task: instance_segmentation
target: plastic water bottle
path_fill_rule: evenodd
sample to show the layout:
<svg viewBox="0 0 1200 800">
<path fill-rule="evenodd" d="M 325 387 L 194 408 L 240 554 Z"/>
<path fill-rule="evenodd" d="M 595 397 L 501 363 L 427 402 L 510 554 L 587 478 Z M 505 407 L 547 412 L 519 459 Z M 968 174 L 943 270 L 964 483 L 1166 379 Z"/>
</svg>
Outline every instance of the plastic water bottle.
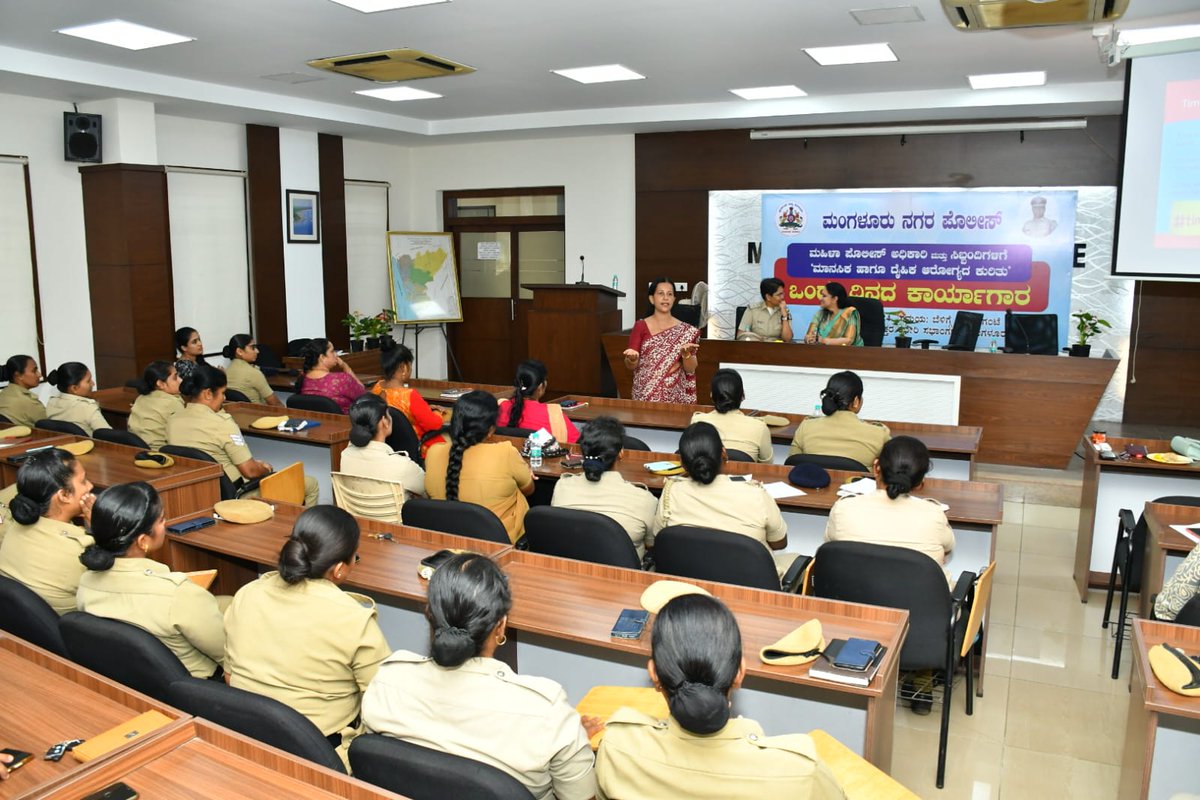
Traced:
<svg viewBox="0 0 1200 800">
<path fill-rule="evenodd" d="M 989 352 L 993 354 L 997 352 L 997 340 L 995 339 L 990 340 Z"/>
<path fill-rule="evenodd" d="M 823 416 L 822 403 L 815 403 L 812 417 L 819 417 Z"/>
<path fill-rule="evenodd" d="M 618 290 L 618 276 L 614 273 L 612 278 L 611 285 L 611 289 Z"/>
<path fill-rule="evenodd" d="M 535 470 L 541 468 L 543 463 L 542 449 L 540 445 L 535 444 L 531 447 L 530 454 L 530 468 Z"/>
</svg>

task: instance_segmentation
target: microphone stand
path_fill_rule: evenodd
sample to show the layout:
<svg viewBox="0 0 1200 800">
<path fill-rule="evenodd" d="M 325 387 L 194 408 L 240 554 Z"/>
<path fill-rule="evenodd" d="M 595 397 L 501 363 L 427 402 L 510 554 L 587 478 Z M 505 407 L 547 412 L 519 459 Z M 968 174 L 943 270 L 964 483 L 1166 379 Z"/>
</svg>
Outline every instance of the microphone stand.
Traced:
<svg viewBox="0 0 1200 800">
<path fill-rule="evenodd" d="M 585 256 L 581 255 L 579 258 L 581 271 L 580 280 L 576 282 L 576 285 L 588 285 L 585 276 Z"/>
</svg>

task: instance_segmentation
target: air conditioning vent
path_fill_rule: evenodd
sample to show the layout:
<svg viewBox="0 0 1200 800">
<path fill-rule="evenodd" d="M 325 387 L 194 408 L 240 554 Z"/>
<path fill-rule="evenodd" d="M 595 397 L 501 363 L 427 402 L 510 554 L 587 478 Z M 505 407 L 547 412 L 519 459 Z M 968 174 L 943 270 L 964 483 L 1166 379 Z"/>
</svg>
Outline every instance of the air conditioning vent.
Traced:
<svg viewBox="0 0 1200 800">
<path fill-rule="evenodd" d="M 1130 0 L 942 0 L 943 10 L 953 26 L 960 30 L 971 31 L 1066 25 L 1086 25 L 1113 21 L 1121 17 L 1127 9 Z"/>
<path fill-rule="evenodd" d="M 387 51 L 344 55 L 313 60 L 308 62 L 309 67 L 347 75 L 379 83 L 391 83 L 425 78 L 467 74 L 475 71 L 475 68 L 413 49 L 396 49 Z"/>
</svg>

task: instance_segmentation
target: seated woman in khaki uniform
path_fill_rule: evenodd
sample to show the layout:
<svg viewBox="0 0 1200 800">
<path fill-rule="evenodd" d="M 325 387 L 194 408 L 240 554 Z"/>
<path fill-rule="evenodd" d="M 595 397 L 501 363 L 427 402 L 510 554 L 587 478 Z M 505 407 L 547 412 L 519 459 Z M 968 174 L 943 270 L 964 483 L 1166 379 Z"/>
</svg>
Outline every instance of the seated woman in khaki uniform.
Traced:
<svg viewBox="0 0 1200 800">
<path fill-rule="evenodd" d="M 250 334 L 235 334 L 221 353 L 230 361 L 226 371 L 228 381 L 227 388 L 241 392 L 253 403 L 283 407 L 284 403 L 278 399 L 261 370 L 255 365 L 259 354 L 258 345 Z"/>
<path fill-rule="evenodd" d="M 924 552 L 942 565 L 955 544 L 955 537 L 939 501 L 914 497 L 911 493 L 919 490 L 930 467 L 929 454 L 925 444 L 913 437 L 899 436 L 887 442 L 872 466 L 879 488 L 872 494 L 840 498 L 832 507 L 825 532 L 825 541 L 855 541 L 903 547 Z"/>
<path fill-rule="evenodd" d="M 9 358 L 4 367 L 2 376 L 9 384 L 0 391 L 0 415 L 15 424 L 32 427 L 39 421 L 46 418 L 47 412 L 45 407 L 33 392 L 41 382 L 41 374 L 37 362 L 29 355 L 16 355 Z"/>
<path fill-rule="evenodd" d="M 489 393 L 477 390 L 465 394 L 456 401 L 450 431 L 452 445 L 437 444 L 429 449 L 426 459 L 426 490 L 430 498 L 456 500 L 483 505 L 496 514 L 504 525 L 511 541 L 516 542 L 524 533 L 524 518 L 528 510 L 527 496 L 534 492 L 534 476 L 517 449 L 508 441 L 488 442 L 495 430 L 498 412 L 497 399 Z"/>
<path fill-rule="evenodd" d="M 361 697 L 383 660 L 391 652 L 378 623 L 374 602 L 369 597 L 341 590 L 340 585 L 348 579 L 358 559 L 359 527 L 353 516 L 333 506 L 319 506 L 302 512 L 279 555 L 278 571 L 268 572 L 238 591 L 225 615 L 225 669 L 230 685 L 280 700 L 308 718 L 337 747 L 344 760 L 351 740 L 361 731 L 359 717 Z"/>
<path fill-rule="evenodd" d="M 400 482 L 404 487 L 406 496 L 425 496 L 425 471 L 405 453 L 393 451 L 386 443 L 386 439 L 392 432 L 392 422 L 386 402 L 380 396 L 368 393 L 361 396 L 354 401 L 349 410 L 349 418 L 351 423 L 350 444 L 341 455 L 341 471 L 346 474 L 369 478 L 377 478 Z"/>
<path fill-rule="evenodd" d="M 8 503 L 12 519 L 0 544 L 0 575 L 16 580 L 35 592 L 60 615 L 76 610 L 76 591 L 84 568 L 79 559 L 84 550 L 95 541 L 84 528 L 74 523 L 79 518 L 89 521 L 95 499 L 81 463 L 69 452 L 54 447 L 33 454 L 22 464 L 17 476 L 17 495 Z"/>
<path fill-rule="evenodd" d="M 143 439 L 150 448 L 158 449 L 167 443 L 167 420 L 184 409 L 184 402 L 180 394 L 181 380 L 175 367 L 171 362 L 156 360 L 147 365 L 138 387 L 139 395 L 132 405 L 127 425 L 128 430 Z"/>
<path fill-rule="evenodd" d="M 170 445 L 192 447 L 204 452 L 216 461 L 235 485 L 245 479 L 250 480 L 268 475 L 274 470 L 269 463 L 254 459 L 240 429 L 231 416 L 222 410 L 227 380 L 225 372 L 201 363 L 181 383 L 181 392 L 188 401 L 184 410 L 171 417 L 167 423 L 167 440 Z M 320 488 L 314 477 L 305 475 L 305 506 L 316 506 Z M 241 496 L 246 497 L 258 496 L 255 490 Z"/>
<path fill-rule="evenodd" d="M 833 374 L 821 394 L 821 409 L 824 416 L 807 418 L 801 422 L 791 444 L 789 455 L 803 454 L 837 456 L 852 459 L 866 468 L 877 458 L 884 444 L 890 437 L 890 431 L 881 423 L 863 421 L 857 416 L 863 405 L 863 384 L 858 375 L 849 370 Z"/>
<path fill-rule="evenodd" d="M 88 571 L 81 576 L 77 593 L 78 609 L 101 617 L 132 623 L 154 635 L 175 654 L 194 677 L 207 678 L 219 675 L 225 642 L 223 614 L 216 597 L 181 573 L 148 557 L 164 547 L 166 532 L 162 501 L 155 489 L 143 481 L 111 487 L 100 494 L 92 511 L 91 529 L 95 542 L 86 548 L 80 559 Z"/>
<path fill-rule="evenodd" d="M 96 401 L 90 397 L 94 389 L 94 384 L 90 370 L 81 362 L 66 362 L 48 374 L 46 380 L 58 389 L 59 394 L 51 398 L 47 406 L 47 419 L 69 422 L 81 427 L 87 436 L 92 436 L 95 430 L 112 428 L 104 417 Z"/>
<path fill-rule="evenodd" d="M 479 761 L 507 772 L 521 782 L 536 799 L 585 800 L 596 795 L 588 726 L 599 729 L 599 720 L 581 718 L 569 702 L 562 687 L 549 679 L 519 675 L 492 655 L 505 641 L 506 618 L 512 602 L 506 577 L 494 562 L 480 554 L 460 554 L 443 563 L 429 582 L 427 615 L 431 630 L 430 658 L 401 649 L 384 661 L 362 700 L 363 721 L 368 731 L 390 735 L 421 746 Z"/>
<path fill-rule="evenodd" d="M 551 502 L 552 506 L 599 513 L 612 518 L 627 531 L 641 558 L 645 553 L 644 539 L 652 527 L 658 501 L 645 486 L 625 481 L 613 468 L 623 453 L 625 429 L 619 421 L 611 417 L 598 417 L 587 424 L 580 436 L 578 443 L 583 456 L 583 476 L 563 473 L 556 484 Z"/>
<path fill-rule="evenodd" d="M 692 423 L 707 422 L 717 429 L 724 447 L 728 450 L 736 450 L 746 454 L 758 463 L 772 463 L 774 454 L 770 430 L 763 420 L 744 415 L 740 408 L 745 399 L 743 382 L 738 372 L 732 369 L 723 368 L 716 371 L 711 382 L 711 393 L 715 410 L 711 412 L 696 412 L 691 419 Z"/>
<path fill-rule="evenodd" d="M 720 600 L 696 593 L 671 599 L 658 613 L 652 631 L 652 656 L 647 668 L 653 685 L 666 698 L 671 717 L 665 722 L 630 708 L 619 709 L 609 720 L 597 754 L 598 797 L 616 800 L 688 798 L 694 800 L 737 798 L 787 798 L 791 800 L 841 800 L 845 794 L 817 755 L 815 745 L 806 733 L 767 737 L 758 723 L 741 717 L 731 718 L 731 693 L 741 685 L 746 669 L 737 621 Z"/>
<path fill-rule="evenodd" d="M 796 559 L 797 553 L 777 553 L 787 546 L 787 527 L 776 503 L 758 481 L 731 481 L 729 476 L 720 473 L 726 459 L 719 435 L 714 427 L 706 422 L 697 422 L 690 425 L 680 437 L 680 458 L 687 475 L 668 478 L 664 485 L 651 533 L 647 535 L 645 542 L 647 549 L 653 548 L 654 535 L 664 528 L 673 525 L 689 525 L 713 528 L 749 537 L 761 543 L 772 551 L 778 573 L 782 576 Z"/>
</svg>

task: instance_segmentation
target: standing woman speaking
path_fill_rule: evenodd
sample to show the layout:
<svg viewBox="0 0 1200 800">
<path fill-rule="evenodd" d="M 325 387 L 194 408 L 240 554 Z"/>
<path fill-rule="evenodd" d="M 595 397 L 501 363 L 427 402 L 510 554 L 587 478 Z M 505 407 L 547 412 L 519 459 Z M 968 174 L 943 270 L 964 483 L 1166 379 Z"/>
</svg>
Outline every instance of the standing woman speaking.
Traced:
<svg viewBox="0 0 1200 800">
<path fill-rule="evenodd" d="M 653 311 L 651 315 L 637 322 L 631 331 L 628 348 L 624 352 L 624 365 L 633 372 L 633 399 L 642 401 L 688 403 L 696 403 L 695 373 L 698 363 L 698 341 L 700 334 L 698 329 L 675 318 L 670 312 L 675 302 L 674 283 L 667 277 L 660 277 L 651 281 L 647 288 Z"/>
</svg>

